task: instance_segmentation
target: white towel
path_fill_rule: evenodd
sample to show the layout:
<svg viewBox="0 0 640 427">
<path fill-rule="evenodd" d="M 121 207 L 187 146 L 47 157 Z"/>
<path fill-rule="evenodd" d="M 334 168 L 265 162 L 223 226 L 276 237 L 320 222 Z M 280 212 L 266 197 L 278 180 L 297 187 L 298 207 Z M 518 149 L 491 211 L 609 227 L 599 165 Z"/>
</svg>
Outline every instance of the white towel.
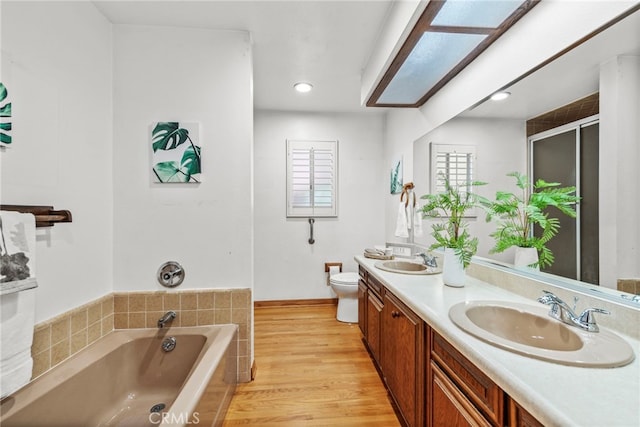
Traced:
<svg viewBox="0 0 640 427">
<path fill-rule="evenodd" d="M 407 215 L 405 206 L 405 202 L 400 202 L 398 212 L 395 234 L 396 237 L 402 237 L 406 238 L 409 236 L 408 231 L 408 227 Z"/>
<path fill-rule="evenodd" d="M 33 215 L 6 211 L 0 211 L 0 256 L 2 256 L 3 270 L 0 279 L 0 365 L 0 393 L 2 397 L 7 396 L 29 382 L 33 363 L 31 356 L 35 318 L 35 254 L 36 250 L 35 219 Z"/>
<path fill-rule="evenodd" d="M 419 205 L 414 208 L 414 236 L 423 236 L 422 218 L 423 220 L 422 209 Z"/>
<path fill-rule="evenodd" d="M 28 350 L 23 357 L 16 358 L 15 363 L 13 363 L 11 367 L 3 368 L 0 373 L 0 399 L 10 395 L 15 392 L 30 381 L 32 373 L 33 361 L 30 355 L 30 350 Z"/>
</svg>

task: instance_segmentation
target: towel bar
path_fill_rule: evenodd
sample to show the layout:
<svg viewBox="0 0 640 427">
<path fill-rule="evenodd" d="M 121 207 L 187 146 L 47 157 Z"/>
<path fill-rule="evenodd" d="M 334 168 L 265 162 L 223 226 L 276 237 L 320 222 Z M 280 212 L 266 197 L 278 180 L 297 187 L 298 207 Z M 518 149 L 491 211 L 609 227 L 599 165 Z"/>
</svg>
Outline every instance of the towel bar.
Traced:
<svg viewBox="0 0 640 427">
<path fill-rule="evenodd" d="M 70 211 L 66 210 L 56 210 L 51 206 L 39 206 L 17 205 L 0 205 L 0 210 L 15 211 L 25 213 L 30 213 L 34 215 L 36 220 L 36 227 L 48 227 L 60 222 L 72 222 L 72 216 Z"/>
</svg>

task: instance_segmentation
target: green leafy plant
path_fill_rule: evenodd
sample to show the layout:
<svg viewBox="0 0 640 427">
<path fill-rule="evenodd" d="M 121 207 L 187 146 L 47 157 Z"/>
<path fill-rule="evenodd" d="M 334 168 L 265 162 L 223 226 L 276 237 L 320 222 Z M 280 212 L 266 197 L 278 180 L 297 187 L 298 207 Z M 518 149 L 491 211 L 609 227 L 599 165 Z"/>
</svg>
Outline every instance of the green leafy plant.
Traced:
<svg viewBox="0 0 640 427">
<path fill-rule="evenodd" d="M 468 265 L 477 250 L 478 240 L 476 236 L 472 238 L 467 228 L 468 223 L 465 219 L 465 215 L 469 210 L 486 203 L 486 199 L 470 191 L 473 187 L 487 184 L 483 182 L 474 181 L 456 186 L 451 185 L 447 177 L 443 176 L 445 191 L 440 193 L 424 195 L 420 198 L 427 201 L 422 209 L 424 218 L 442 218 L 441 222 L 432 224 L 432 235 L 437 241 L 431 245 L 430 249 L 445 248 L 452 248 L 461 261 L 465 269 Z"/>
<path fill-rule="evenodd" d="M 12 123 L 6 120 L 6 118 L 10 118 L 12 114 L 12 106 L 11 102 L 5 102 L 8 96 L 8 92 L 4 84 L 0 82 L 0 117 L 2 120 L 0 123 L 0 143 L 8 144 L 12 144 L 12 137 L 8 133 L 12 128 Z"/>
<path fill-rule="evenodd" d="M 548 207 L 554 206 L 562 213 L 572 218 L 576 218 L 576 212 L 573 206 L 580 198 L 575 195 L 576 188 L 572 186 L 562 187 L 560 183 L 554 182 L 547 182 L 539 178 L 534 184 L 530 193 L 528 177 L 517 172 L 513 172 L 506 175 L 516 178 L 516 185 L 521 191 L 517 194 L 502 191 L 498 191 L 494 201 L 487 205 L 487 221 L 497 217 L 499 222 L 497 230 L 490 235 L 497 241 L 489 253 L 500 253 L 513 246 L 537 248 L 538 256 L 538 263 L 530 265 L 543 267 L 552 265 L 554 261 L 554 256 L 552 252 L 546 245 L 558 232 L 560 228 L 559 218 L 549 216 Z M 534 236 L 533 227 L 537 224 L 542 229 L 541 236 Z"/>
<path fill-rule="evenodd" d="M 158 122 L 152 132 L 152 147 L 154 152 L 161 150 L 173 150 L 187 142 L 191 145 L 185 149 L 179 162 L 174 160 L 170 161 L 159 162 L 154 165 L 153 170 L 156 176 L 160 182 L 199 182 L 194 175 L 201 173 L 201 148 L 195 145 L 189 135 L 189 129 L 181 128 L 178 122 Z"/>
</svg>

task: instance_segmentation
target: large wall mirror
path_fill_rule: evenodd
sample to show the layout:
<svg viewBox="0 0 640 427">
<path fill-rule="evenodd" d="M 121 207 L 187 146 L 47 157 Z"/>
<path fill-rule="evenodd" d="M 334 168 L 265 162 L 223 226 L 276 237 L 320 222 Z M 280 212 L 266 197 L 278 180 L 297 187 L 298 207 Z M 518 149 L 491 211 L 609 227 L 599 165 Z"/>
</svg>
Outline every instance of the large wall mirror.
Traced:
<svg viewBox="0 0 640 427">
<path fill-rule="evenodd" d="M 640 116 L 640 11 L 636 10 L 539 69 L 528 74 L 506 89 L 512 94 L 507 100 L 496 102 L 488 100 L 480 105 L 474 106 L 415 141 L 414 146 L 414 180 L 419 188 L 430 188 L 430 147 L 434 144 L 475 145 L 477 154 L 475 178 L 490 183 L 479 192 L 492 199 L 498 190 L 515 191 L 514 179 L 505 174 L 515 171 L 552 180 L 544 174 L 554 174 L 544 169 L 561 158 L 559 154 L 545 152 L 549 145 L 555 150 L 562 138 L 568 139 L 566 156 L 573 159 L 573 166 L 563 159 L 555 164 L 564 174 L 565 185 L 581 185 L 585 200 L 580 206 L 582 217 L 578 224 L 566 224 L 566 231 L 573 231 L 568 241 L 555 247 L 556 257 L 562 259 L 559 268 L 541 272 L 528 272 L 572 287 L 583 286 L 640 309 L 640 303 L 631 301 L 633 294 L 640 294 L 640 229 L 638 225 L 640 208 L 640 172 L 634 172 L 640 159 L 638 123 Z M 513 261 L 513 252 L 492 254 L 493 239 L 489 236 L 496 226 L 479 218 L 472 222 L 473 232 L 481 238 L 478 256 L 507 265 Z M 581 138 L 596 138 L 596 145 L 587 146 L 583 155 L 575 151 L 576 133 L 579 150 Z M 592 108 L 575 120 L 571 119 L 572 108 Z M 539 129 L 530 121 L 535 118 L 551 122 Z M 567 116 L 550 118 L 547 112 L 564 111 Z M 567 127 L 576 129 L 568 138 Z M 569 261 L 567 253 L 577 251 Z M 632 279 L 621 286 L 620 279 Z"/>
</svg>

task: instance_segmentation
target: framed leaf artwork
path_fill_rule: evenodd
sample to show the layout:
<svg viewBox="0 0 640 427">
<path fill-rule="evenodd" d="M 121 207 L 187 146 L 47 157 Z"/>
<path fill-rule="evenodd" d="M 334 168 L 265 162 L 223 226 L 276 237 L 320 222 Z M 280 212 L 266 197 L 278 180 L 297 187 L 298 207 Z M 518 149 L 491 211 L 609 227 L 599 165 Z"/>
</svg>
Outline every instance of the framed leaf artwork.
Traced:
<svg viewBox="0 0 640 427">
<path fill-rule="evenodd" d="M 12 114 L 12 104 L 13 103 L 9 102 L 7 89 L 4 84 L 0 81 L 0 146 L 8 146 L 12 143 L 12 139 L 10 131 L 12 130 L 11 116 Z"/>
<path fill-rule="evenodd" d="M 152 159 L 154 182 L 161 183 L 198 183 L 202 181 L 201 176 L 202 171 L 201 164 L 201 148 L 199 140 L 199 124 L 184 122 L 157 122 L 152 126 L 151 141 L 153 153 Z"/>
</svg>

